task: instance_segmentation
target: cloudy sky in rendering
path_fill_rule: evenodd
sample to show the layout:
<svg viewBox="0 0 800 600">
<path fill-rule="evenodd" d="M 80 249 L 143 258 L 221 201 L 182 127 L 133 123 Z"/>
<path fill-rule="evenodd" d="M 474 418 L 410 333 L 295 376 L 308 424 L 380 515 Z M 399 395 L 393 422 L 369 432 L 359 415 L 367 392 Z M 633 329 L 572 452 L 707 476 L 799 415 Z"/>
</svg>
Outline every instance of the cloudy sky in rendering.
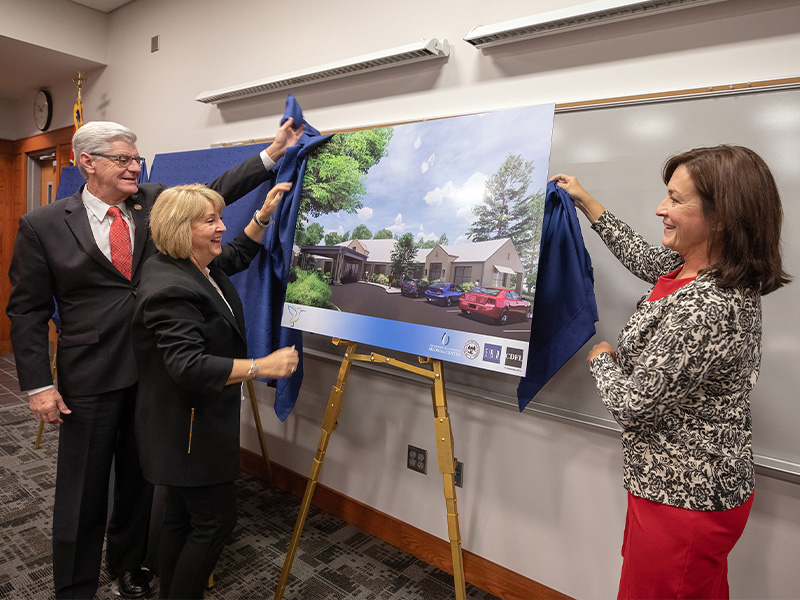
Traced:
<svg viewBox="0 0 800 600">
<path fill-rule="evenodd" d="M 533 161 L 532 183 L 528 191 L 534 193 L 546 187 L 553 123 L 554 104 L 544 105 L 428 121 L 396 126 L 386 156 L 367 173 L 366 194 L 362 201 L 364 207 L 354 214 L 340 213 L 313 219 L 323 225 L 325 231 L 350 232 L 360 224 L 366 225 L 373 234 L 385 228 L 398 235 L 411 232 L 417 241 L 438 239 L 444 232 L 450 245 L 470 242 L 465 235 L 474 219 L 473 207 L 482 202 L 486 181 L 495 173 L 510 154 L 520 154 L 525 161 Z"/>
</svg>

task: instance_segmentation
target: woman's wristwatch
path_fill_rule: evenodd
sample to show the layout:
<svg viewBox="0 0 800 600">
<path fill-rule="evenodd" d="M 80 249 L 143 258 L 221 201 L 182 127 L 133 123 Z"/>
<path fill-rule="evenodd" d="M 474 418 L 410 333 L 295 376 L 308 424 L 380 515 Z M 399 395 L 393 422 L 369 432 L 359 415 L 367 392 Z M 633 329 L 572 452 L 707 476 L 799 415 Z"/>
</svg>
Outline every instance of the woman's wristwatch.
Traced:
<svg viewBox="0 0 800 600">
<path fill-rule="evenodd" d="M 266 228 L 274 222 L 274 220 L 271 216 L 268 221 L 264 222 L 259 219 L 259 212 L 260 211 L 256 210 L 253 216 L 253 220 L 258 226 L 262 228 Z"/>
</svg>

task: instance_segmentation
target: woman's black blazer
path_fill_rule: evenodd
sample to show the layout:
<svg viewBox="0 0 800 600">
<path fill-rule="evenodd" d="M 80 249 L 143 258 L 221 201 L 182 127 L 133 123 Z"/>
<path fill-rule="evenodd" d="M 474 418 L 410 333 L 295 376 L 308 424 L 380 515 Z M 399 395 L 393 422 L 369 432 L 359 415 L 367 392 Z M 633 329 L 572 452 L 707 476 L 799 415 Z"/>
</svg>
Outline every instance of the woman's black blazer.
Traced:
<svg viewBox="0 0 800 600">
<path fill-rule="evenodd" d="M 202 486 L 231 481 L 239 477 L 239 441 L 241 384 L 224 385 L 230 375 L 234 358 L 245 358 L 247 354 L 243 308 L 239 296 L 221 266 L 231 274 L 246 267 L 261 247 L 243 234 L 222 248 L 224 253 L 210 265 L 211 276 L 220 287 L 230 308 L 203 273 L 189 259 L 174 259 L 162 254 L 153 255 L 144 265 L 136 308 L 131 327 L 131 336 L 139 373 L 139 383 L 135 421 L 137 444 L 144 476 L 153 484 L 177 486 Z"/>
</svg>

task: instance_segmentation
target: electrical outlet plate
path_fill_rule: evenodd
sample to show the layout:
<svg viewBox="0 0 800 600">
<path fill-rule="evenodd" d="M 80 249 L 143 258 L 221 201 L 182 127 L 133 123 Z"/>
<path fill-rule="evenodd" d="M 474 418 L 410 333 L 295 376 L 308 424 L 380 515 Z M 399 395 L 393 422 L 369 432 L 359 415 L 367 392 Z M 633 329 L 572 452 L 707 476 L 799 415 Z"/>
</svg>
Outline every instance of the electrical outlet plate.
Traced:
<svg viewBox="0 0 800 600">
<path fill-rule="evenodd" d="M 462 487 L 463 479 L 463 472 L 464 466 L 462 462 L 457 461 L 454 473 L 454 483 L 456 487 Z"/>
<path fill-rule="evenodd" d="M 427 451 L 423 449 L 410 445 L 408 445 L 407 458 L 407 468 L 423 474 L 427 474 Z"/>
</svg>

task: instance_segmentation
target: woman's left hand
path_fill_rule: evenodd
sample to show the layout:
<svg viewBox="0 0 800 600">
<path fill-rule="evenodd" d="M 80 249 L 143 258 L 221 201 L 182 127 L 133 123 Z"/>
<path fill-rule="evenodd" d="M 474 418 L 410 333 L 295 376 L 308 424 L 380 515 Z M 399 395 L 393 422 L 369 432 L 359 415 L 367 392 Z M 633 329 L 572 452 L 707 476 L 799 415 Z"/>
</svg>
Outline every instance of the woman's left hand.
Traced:
<svg viewBox="0 0 800 600">
<path fill-rule="evenodd" d="M 290 190 L 292 186 L 292 182 L 285 182 L 276 185 L 270 190 L 265 199 L 264 203 L 259 212 L 259 220 L 266 222 L 275 211 L 279 202 L 282 198 L 284 194 Z"/>
<path fill-rule="evenodd" d="M 607 342 L 603 341 L 593 346 L 587 358 L 587 362 L 590 363 L 597 356 L 602 353 L 609 353 L 616 364 L 617 360 L 617 356 L 612 346 Z"/>
</svg>

